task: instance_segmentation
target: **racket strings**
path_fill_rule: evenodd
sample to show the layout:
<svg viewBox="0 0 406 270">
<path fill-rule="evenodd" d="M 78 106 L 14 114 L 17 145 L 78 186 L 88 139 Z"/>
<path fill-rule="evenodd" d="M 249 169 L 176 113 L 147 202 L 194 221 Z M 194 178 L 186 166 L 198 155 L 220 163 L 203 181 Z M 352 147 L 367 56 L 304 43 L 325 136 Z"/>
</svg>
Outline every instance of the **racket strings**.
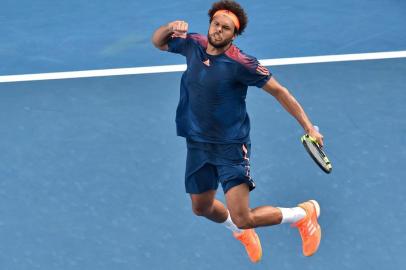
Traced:
<svg viewBox="0 0 406 270">
<path fill-rule="evenodd" d="M 326 164 L 327 163 L 324 158 L 325 157 L 324 153 L 321 152 L 319 148 L 314 142 L 310 142 L 306 141 L 306 143 L 309 149 L 314 156 L 319 161 L 324 164 Z"/>
</svg>

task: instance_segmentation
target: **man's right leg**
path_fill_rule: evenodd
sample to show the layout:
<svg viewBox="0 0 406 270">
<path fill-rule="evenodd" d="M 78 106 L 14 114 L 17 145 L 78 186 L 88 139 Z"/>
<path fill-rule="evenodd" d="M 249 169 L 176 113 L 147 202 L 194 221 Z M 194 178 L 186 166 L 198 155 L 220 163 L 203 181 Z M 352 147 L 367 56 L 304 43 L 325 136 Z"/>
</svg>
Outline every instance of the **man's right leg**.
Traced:
<svg viewBox="0 0 406 270">
<path fill-rule="evenodd" d="M 197 215 L 205 217 L 210 220 L 217 223 L 221 223 L 235 234 L 240 234 L 244 232 L 236 226 L 232 220 L 228 210 L 221 202 L 215 199 L 216 192 L 219 183 L 217 167 L 207 162 L 206 152 L 195 148 L 188 148 L 185 178 L 185 186 L 186 192 L 190 194 L 193 212 Z M 254 262 L 258 262 L 261 256 L 257 256 L 254 258 L 249 258 Z M 258 242 L 259 249 L 261 249 L 259 239 Z"/>
<path fill-rule="evenodd" d="M 206 163 L 196 170 L 187 171 L 185 181 L 186 192 L 190 194 L 193 212 L 198 216 L 202 216 L 208 218 L 208 219 L 217 223 L 222 223 L 228 218 L 228 212 L 225 206 L 219 201 L 215 199 L 216 191 L 218 187 L 218 177 L 216 167 L 208 163 Z M 192 159 L 193 154 L 198 155 L 194 152 L 188 153 L 188 165 L 199 159 Z"/>
<path fill-rule="evenodd" d="M 262 254 L 262 250 L 259 238 L 253 229 L 246 230 L 242 230 L 237 227 L 233 222 L 229 213 L 224 204 L 215 199 L 216 190 L 210 190 L 200 194 L 191 194 L 192 206 L 193 211 L 196 215 L 205 217 L 210 220 L 217 223 L 222 223 L 229 229 L 233 232 L 234 237 L 241 241 L 246 247 L 247 252 L 249 257 L 251 261 L 255 263 L 261 260 Z"/>
<path fill-rule="evenodd" d="M 228 212 L 224 205 L 219 201 L 215 199 L 216 190 L 211 190 L 198 194 L 190 194 L 191 199 L 192 203 L 192 209 L 194 213 L 198 216 L 202 216 L 208 219 L 217 223 L 222 223 L 226 221 L 228 217 Z"/>
</svg>

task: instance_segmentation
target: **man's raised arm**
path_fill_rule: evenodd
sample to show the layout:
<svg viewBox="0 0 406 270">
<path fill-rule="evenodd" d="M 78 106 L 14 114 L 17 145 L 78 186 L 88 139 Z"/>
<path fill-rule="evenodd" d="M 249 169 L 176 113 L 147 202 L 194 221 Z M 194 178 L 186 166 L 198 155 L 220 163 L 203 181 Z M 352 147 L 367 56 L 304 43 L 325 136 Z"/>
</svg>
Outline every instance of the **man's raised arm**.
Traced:
<svg viewBox="0 0 406 270">
<path fill-rule="evenodd" d="M 152 37 L 152 42 L 154 46 L 161 50 L 166 51 L 168 50 L 168 41 L 171 36 L 181 37 L 185 36 L 188 30 L 188 25 L 189 24 L 184 21 L 174 21 L 160 27 L 155 31 Z"/>
</svg>

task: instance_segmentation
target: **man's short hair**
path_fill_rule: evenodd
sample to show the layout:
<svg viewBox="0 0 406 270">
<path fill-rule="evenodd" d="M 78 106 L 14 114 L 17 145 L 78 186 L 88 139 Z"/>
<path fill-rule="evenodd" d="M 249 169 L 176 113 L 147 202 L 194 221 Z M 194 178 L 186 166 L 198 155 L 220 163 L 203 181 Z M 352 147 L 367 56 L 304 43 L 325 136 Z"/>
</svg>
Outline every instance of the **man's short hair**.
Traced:
<svg viewBox="0 0 406 270">
<path fill-rule="evenodd" d="M 219 10 L 228 10 L 235 14 L 236 15 L 238 19 L 240 24 L 240 28 L 239 29 L 235 28 L 235 34 L 240 35 L 242 34 L 246 27 L 248 22 L 248 18 L 247 15 L 241 5 L 234 1 L 230 0 L 223 0 L 213 3 L 211 8 L 208 12 L 208 16 L 210 17 L 210 23 L 212 22 L 214 14 Z"/>
</svg>

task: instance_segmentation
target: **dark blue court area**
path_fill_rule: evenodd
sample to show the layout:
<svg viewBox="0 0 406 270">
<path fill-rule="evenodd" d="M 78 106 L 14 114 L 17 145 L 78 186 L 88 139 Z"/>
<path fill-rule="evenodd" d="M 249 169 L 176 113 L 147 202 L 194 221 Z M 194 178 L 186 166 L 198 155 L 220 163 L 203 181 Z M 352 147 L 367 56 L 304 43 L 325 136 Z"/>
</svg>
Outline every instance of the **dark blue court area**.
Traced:
<svg viewBox="0 0 406 270">
<path fill-rule="evenodd" d="M 263 248 L 263 261 L 255 265 L 250 263 L 243 248 L 224 227 L 193 215 L 189 197 L 184 191 L 184 177 L 186 146 L 183 139 L 175 135 L 175 111 L 179 96 L 180 72 L 143 75 L 28 82 L 0 83 L 0 270 L 63 270 L 84 269 L 93 270 L 176 269 L 180 270 L 233 269 L 314 269 L 318 270 L 369 269 L 404 269 L 406 264 L 406 199 L 405 169 L 406 151 L 403 140 L 406 134 L 406 58 L 392 59 L 268 67 L 279 81 L 293 93 L 314 123 L 318 125 L 325 138 L 325 149 L 333 163 L 333 172 L 329 175 L 323 173 L 308 156 L 300 142 L 303 131 L 293 118 L 269 95 L 260 89 L 250 87 L 247 102 L 251 123 L 252 154 L 250 171 L 258 186 L 251 194 L 251 208 L 263 205 L 290 207 L 309 199 L 317 199 L 321 206 L 320 222 L 323 236 L 319 251 L 310 258 L 302 256 L 299 232 L 287 224 L 257 229 Z M 72 1 L 66 2 L 42 1 L 33 6 L 27 1 L 1 1 L 0 22 L 4 30 L 0 36 L 0 75 L 172 64 L 184 64 L 184 58 L 155 50 L 149 40 L 154 28 L 175 19 L 190 21 L 191 31 L 206 32 L 210 1 L 182 1 L 168 2 L 159 0 L 155 2 L 121 1 Z M 406 50 L 406 3 L 394 0 L 352 1 L 246 1 L 239 2 L 248 10 L 250 25 L 236 44 L 245 51 L 261 59 L 268 58 Z M 218 189 L 218 198 L 224 202 L 222 190 Z"/>
</svg>

